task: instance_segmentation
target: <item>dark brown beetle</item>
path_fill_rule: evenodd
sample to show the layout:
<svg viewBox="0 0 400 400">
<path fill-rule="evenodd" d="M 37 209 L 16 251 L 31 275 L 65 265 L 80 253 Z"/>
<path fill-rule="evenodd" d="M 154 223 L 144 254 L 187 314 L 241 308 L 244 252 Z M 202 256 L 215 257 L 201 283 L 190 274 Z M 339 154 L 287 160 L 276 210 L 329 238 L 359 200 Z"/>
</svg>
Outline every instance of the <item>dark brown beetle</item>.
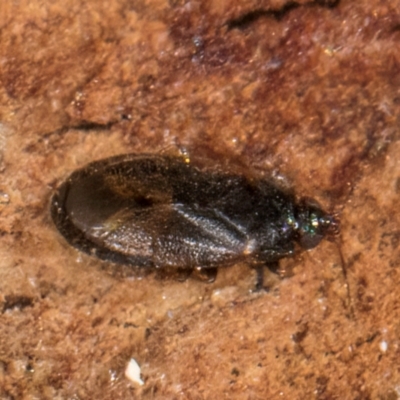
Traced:
<svg viewBox="0 0 400 400">
<path fill-rule="evenodd" d="M 51 206 L 52 217 L 57 227 L 70 244 L 83 251 L 105 260 L 141 267 L 176 268 L 190 273 L 194 269 L 202 270 L 210 279 L 215 279 L 217 268 L 244 261 L 258 270 L 257 289 L 263 286 L 263 270 L 265 266 L 276 272 L 279 259 L 294 254 L 296 242 L 304 249 L 314 248 L 328 234 L 338 232 L 338 223 L 336 219 L 322 210 L 315 202 L 308 200 L 296 201 L 294 195 L 282 189 L 274 181 L 263 178 L 250 178 L 244 175 L 225 171 L 221 168 L 203 169 L 194 166 L 183 157 L 128 154 L 94 162 L 74 172 L 58 189 L 52 199 Z"/>
</svg>

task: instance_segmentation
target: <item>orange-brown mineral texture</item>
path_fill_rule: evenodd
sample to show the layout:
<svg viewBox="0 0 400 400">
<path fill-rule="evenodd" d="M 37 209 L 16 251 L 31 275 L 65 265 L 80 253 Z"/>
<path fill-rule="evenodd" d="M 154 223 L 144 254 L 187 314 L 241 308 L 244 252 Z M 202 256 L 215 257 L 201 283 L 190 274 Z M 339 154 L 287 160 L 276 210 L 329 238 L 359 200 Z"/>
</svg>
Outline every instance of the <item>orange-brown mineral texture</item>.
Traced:
<svg viewBox="0 0 400 400">
<path fill-rule="evenodd" d="M 105 399 L 228 399 L 259 400 L 287 399 L 394 400 L 400 397 L 400 0 L 213 0 L 84 0 L 1 0 L 0 19 L 0 400 Z M 57 185 L 76 169 L 92 161 L 123 153 L 156 153 L 183 149 L 193 156 L 208 151 L 221 163 L 232 158 L 260 173 L 271 174 L 288 182 L 298 196 L 314 197 L 328 212 L 337 213 L 341 223 L 340 235 L 282 262 L 283 279 L 270 278 L 274 284 L 269 292 L 254 292 L 255 272 L 244 263 L 221 269 L 215 282 L 210 284 L 191 278 L 183 282 L 149 273 L 142 276 L 129 267 L 110 264 L 71 248 L 55 227 L 49 215 L 49 201 Z M 143 386 L 125 371 L 132 357 L 139 364 Z"/>
</svg>

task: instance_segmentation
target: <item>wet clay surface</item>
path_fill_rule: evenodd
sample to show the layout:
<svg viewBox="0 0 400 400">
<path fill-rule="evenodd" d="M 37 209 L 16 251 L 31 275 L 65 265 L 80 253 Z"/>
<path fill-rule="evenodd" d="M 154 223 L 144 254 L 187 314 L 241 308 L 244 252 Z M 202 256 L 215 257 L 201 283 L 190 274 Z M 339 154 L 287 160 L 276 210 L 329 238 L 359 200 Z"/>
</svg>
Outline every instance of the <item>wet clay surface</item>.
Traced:
<svg viewBox="0 0 400 400">
<path fill-rule="evenodd" d="M 400 2 L 393 1 L 207 2 L 186 1 L 110 2 L 70 1 L 5 3 L 0 14 L 0 216 L 0 399 L 223 399 L 396 399 L 400 397 L 400 302 L 396 291 L 400 283 L 399 225 L 400 160 L 399 125 L 400 91 Z M 56 186 L 74 170 L 96 159 L 129 152 L 176 151 L 178 146 L 187 148 L 190 154 L 207 154 L 220 160 L 235 159 L 257 171 L 282 175 L 300 195 L 316 198 L 325 209 L 340 212 L 341 234 L 338 241 L 347 269 L 344 277 L 338 244 L 324 240 L 317 248 L 281 263 L 289 276 L 275 283 L 270 293 L 253 293 L 255 273 L 244 264 L 222 269 L 213 285 L 190 279 L 183 283 L 149 274 L 139 275 L 128 267 L 116 267 L 72 249 L 54 227 L 49 214 L 49 200 Z M 139 363 L 145 385 L 139 386 L 126 379 L 124 372 L 131 357 Z"/>
</svg>

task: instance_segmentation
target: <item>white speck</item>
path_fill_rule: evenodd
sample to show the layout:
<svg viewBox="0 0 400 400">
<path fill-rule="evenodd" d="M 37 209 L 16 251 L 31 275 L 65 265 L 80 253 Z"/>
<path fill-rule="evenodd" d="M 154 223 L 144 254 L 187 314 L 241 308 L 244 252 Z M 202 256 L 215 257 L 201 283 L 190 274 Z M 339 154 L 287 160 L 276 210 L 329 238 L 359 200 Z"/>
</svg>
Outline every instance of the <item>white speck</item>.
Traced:
<svg viewBox="0 0 400 400">
<path fill-rule="evenodd" d="M 353 351 L 353 346 L 351 345 L 349 345 L 348 349 L 349 353 L 352 353 Z"/>
<path fill-rule="evenodd" d="M 29 276 L 28 281 L 32 287 L 36 287 L 36 279 L 32 277 L 30 277 Z"/>
<path fill-rule="evenodd" d="M 8 194 L 4 192 L 0 192 L 0 204 L 9 204 L 10 200 L 10 198 Z"/>
<path fill-rule="evenodd" d="M 384 340 L 382 340 L 379 344 L 380 351 L 381 350 L 384 354 L 387 351 L 388 347 L 388 343 Z"/>
<path fill-rule="evenodd" d="M 135 359 L 131 358 L 126 368 L 125 372 L 125 376 L 131 381 L 140 385 L 144 385 L 144 382 L 140 377 L 141 370 L 139 365 L 138 364 Z"/>
<path fill-rule="evenodd" d="M 116 371 L 112 370 L 109 370 L 110 380 L 111 382 L 115 382 L 117 379 L 117 375 Z"/>
</svg>

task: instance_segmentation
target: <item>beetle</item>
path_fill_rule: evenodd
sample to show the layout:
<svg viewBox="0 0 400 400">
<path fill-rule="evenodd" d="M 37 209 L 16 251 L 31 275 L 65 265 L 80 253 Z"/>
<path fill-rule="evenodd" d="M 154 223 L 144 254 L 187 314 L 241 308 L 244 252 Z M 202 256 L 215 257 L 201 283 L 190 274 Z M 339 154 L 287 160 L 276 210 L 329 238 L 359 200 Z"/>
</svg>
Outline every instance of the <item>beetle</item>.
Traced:
<svg viewBox="0 0 400 400">
<path fill-rule="evenodd" d="M 205 168 L 194 165 L 188 157 L 150 154 L 126 154 L 93 162 L 71 174 L 57 189 L 51 200 L 51 214 L 56 227 L 71 245 L 87 253 L 112 262 L 140 267 L 161 269 L 175 268 L 189 275 L 196 268 L 211 281 L 215 279 L 218 268 L 244 261 L 257 270 L 256 290 L 263 288 L 264 266 L 276 273 L 281 258 L 293 255 L 296 248 L 310 249 L 318 245 L 325 236 L 338 233 L 339 224 L 336 218 L 322 209 L 315 201 L 305 198 L 297 200 L 293 193 L 281 187 L 275 180 L 229 170 L 221 166 Z"/>
</svg>

